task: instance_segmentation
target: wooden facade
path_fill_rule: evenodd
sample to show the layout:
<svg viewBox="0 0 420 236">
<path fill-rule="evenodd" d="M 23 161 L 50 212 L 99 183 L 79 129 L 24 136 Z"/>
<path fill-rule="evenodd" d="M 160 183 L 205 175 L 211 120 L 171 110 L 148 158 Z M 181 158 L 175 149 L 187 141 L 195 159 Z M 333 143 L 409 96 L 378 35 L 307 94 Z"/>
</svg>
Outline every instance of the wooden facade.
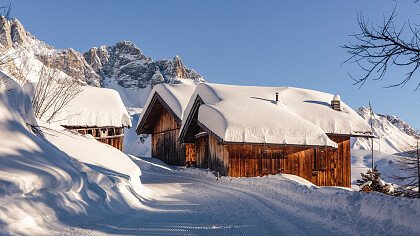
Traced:
<svg viewBox="0 0 420 236">
<path fill-rule="evenodd" d="M 319 186 L 336 186 L 351 187 L 350 135 L 326 134 L 330 139 L 338 144 L 338 148 L 313 146 L 252 143 L 242 143 L 226 142 L 216 135 L 210 130 L 198 121 L 198 110 L 203 101 L 199 96 L 197 96 L 186 120 L 185 128 L 181 132 L 180 139 L 185 143 L 195 148 L 195 162 L 197 167 L 204 168 L 219 172 L 222 175 L 234 177 L 253 177 L 280 173 L 296 175 L 301 177 Z"/>
<path fill-rule="evenodd" d="M 181 122 L 180 118 L 176 116 L 170 108 L 158 94 L 155 94 L 152 99 L 150 104 L 145 112 L 145 118 L 141 120 L 136 133 L 151 134 L 152 143 L 151 143 L 152 157 L 159 159 L 170 165 L 182 166 L 195 164 L 195 148 L 187 143 L 187 145 L 180 142 L 178 138 L 180 130 Z"/>
<path fill-rule="evenodd" d="M 319 148 L 299 146 L 275 145 L 249 144 L 245 143 L 243 144 L 233 143 L 223 144 L 212 134 L 198 136 L 195 143 L 196 149 L 196 167 L 207 168 L 218 172 L 222 175 L 236 177 L 251 177 L 282 173 L 297 175 L 319 186 L 336 186 L 351 187 L 350 161 L 350 136 L 329 135 L 330 139 L 336 142 L 339 146 L 337 149 L 333 148 Z"/>
<path fill-rule="evenodd" d="M 122 127 L 84 127 L 68 126 L 64 126 L 65 128 L 70 130 L 74 130 L 82 134 L 88 134 L 92 135 L 95 139 L 101 142 L 105 143 L 114 147 L 120 150 L 121 151 L 123 150 L 124 128 Z"/>
</svg>

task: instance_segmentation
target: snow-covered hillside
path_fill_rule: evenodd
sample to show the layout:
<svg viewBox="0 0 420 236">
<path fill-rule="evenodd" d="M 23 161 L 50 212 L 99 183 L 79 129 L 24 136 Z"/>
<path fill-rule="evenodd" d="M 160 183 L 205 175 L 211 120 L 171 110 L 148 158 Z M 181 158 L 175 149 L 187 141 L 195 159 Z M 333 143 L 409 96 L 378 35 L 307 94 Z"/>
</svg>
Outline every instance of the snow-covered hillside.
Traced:
<svg viewBox="0 0 420 236">
<path fill-rule="evenodd" d="M 28 126 L 38 126 L 33 114 L 31 102 L 29 97 L 16 82 L 3 76 L 0 85 L 0 135 L 1 139 L 0 150 L 0 235 L 7 235 L 11 234 L 20 235 L 42 235 L 60 232 L 63 224 L 68 225 L 78 224 L 84 221 L 123 213 L 131 209 L 141 206 L 139 197 L 145 194 L 140 181 L 141 171 L 126 155 L 107 145 L 98 142 L 91 137 L 72 133 L 62 130 L 57 130 L 53 127 L 40 129 L 40 133 L 34 133 Z"/>
<path fill-rule="evenodd" d="M 414 146 L 416 142 L 415 138 L 409 134 L 413 129 L 404 122 L 399 119 L 398 118 L 399 122 L 392 123 L 389 119 L 395 116 L 392 116 L 374 114 L 372 123 L 373 131 L 374 136 L 378 138 L 374 139 L 373 149 L 384 153 L 391 154 L 396 154 L 405 152 L 413 150 Z M 353 138 L 352 141 L 352 148 L 355 149 L 371 150 L 371 140 L 362 138 Z M 357 110 L 358 114 L 366 120 L 370 124 L 371 122 L 370 117 L 370 112 L 368 108 L 362 107 Z M 398 127 L 393 124 L 402 124 Z M 405 131 L 408 130 L 408 133 Z"/>
</svg>

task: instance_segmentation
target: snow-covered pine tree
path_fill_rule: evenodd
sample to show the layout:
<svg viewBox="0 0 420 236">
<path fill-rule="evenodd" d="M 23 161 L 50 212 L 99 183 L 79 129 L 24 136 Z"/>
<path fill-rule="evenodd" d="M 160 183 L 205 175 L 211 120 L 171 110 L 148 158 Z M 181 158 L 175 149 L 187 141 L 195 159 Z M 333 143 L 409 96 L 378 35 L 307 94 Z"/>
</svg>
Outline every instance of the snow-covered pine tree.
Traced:
<svg viewBox="0 0 420 236">
<path fill-rule="evenodd" d="M 362 192 L 368 192 L 375 191 L 390 195 L 396 195 L 395 190 L 392 184 L 387 183 L 381 179 L 381 173 L 378 171 L 376 165 L 373 170 L 369 169 L 366 173 L 361 173 L 361 175 L 362 179 L 357 180 L 357 184 Z"/>
</svg>

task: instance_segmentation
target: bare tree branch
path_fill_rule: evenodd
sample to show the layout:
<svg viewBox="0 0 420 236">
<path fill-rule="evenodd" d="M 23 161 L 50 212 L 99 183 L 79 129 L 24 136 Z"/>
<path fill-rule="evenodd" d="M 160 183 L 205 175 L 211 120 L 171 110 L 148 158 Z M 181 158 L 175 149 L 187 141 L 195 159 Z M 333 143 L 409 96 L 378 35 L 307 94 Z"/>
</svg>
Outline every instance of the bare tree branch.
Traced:
<svg viewBox="0 0 420 236">
<path fill-rule="evenodd" d="M 354 81 L 354 85 L 363 86 L 368 79 L 378 80 L 382 80 L 390 68 L 394 65 L 406 69 L 402 80 L 386 86 L 387 88 L 394 87 L 403 86 L 412 79 L 420 65 L 420 30 L 417 25 L 407 21 L 399 30 L 395 25 L 395 20 L 397 16 L 395 7 L 390 16 L 384 19 L 384 21 L 381 25 L 373 26 L 365 19 L 362 13 L 358 13 L 357 20 L 361 32 L 350 35 L 355 39 L 355 43 L 346 44 L 342 46 L 350 56 L 342 63 L 354 63 L 363 71 L 364 75 L 359 78 L 357 78 L 350 74 L 349 75 Z M 415 88 L 415 90 L 420 89 L 420 81 Z"/>
<path fill-rule="evenodd" d="M 76 81 L 70 78 L 62 78 L 58 79 L 58 71 L 44 66 L 40 71 L 39 80 L 37 84 L 35 89 L 32 101 L 34 113 L 37 118 L 44 121 L 48 123 L 52 122 L 54 119 L 67 104 L 76 96 L 81 92 L 81 85 Z"/>
</svg>

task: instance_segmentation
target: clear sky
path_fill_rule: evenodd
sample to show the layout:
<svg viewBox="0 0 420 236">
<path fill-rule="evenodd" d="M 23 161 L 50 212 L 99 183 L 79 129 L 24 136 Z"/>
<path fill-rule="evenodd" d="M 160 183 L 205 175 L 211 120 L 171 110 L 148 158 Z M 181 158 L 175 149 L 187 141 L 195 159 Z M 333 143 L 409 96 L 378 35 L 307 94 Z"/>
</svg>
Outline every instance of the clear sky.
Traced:
<svg viewBox="0 0 420 236">
<path fill-rule="evenodd" d="M 420 23 L 420 3 L 414 4 L 414 0 L 401 2 L 381 0 L 373 1 L 248 1 L 244 0 L 230 1 L 200 1 L 194 0 L 172 1 L 97 1 L 89 0 L 55 1 L 12 0 L 12 15 L 20 20 L 28 30 L 38 38 L 57 48 L 72 48 L 83 52 L 94 46 L 114 44 L 118 41 L 127 40 L 134 42 L 146 55 L 154 59 L 171 58 L 178 54 L 182 58 L 185 65 L 196 70 L 209 82 L 247 85 L 290 86 L 314 89 L 340 95 L 345 102 L 354 108 L 367 105 L 370 100 L 376 112 L 398 115 L 416 128 L 420 128 L 420 92 L 412 92 L 419 80 L 420 72 L 415 75 L 414 80 L 403 88 L 382 89 L 388 82 L 402 79 L 403 73 L 400 68 L 394 68 L 396 73 L 389 73 L 383 81 L 369 81 L 362 89 L 352 85 L 352 81 L 347 73 L 357 73 L 361 71 L 353 64 L 340 65 L 347 57 L 346 51 L 339 46 L 353 40 L 347 35 L 358 31 L 356 12 L 362 10 L 366 18 L 378 23 L 382 21 L 384 14 L 389 14 L 397 3 L 398 19 L 402 21 L 410 18 L 413 23 Z"/>
</svg>

